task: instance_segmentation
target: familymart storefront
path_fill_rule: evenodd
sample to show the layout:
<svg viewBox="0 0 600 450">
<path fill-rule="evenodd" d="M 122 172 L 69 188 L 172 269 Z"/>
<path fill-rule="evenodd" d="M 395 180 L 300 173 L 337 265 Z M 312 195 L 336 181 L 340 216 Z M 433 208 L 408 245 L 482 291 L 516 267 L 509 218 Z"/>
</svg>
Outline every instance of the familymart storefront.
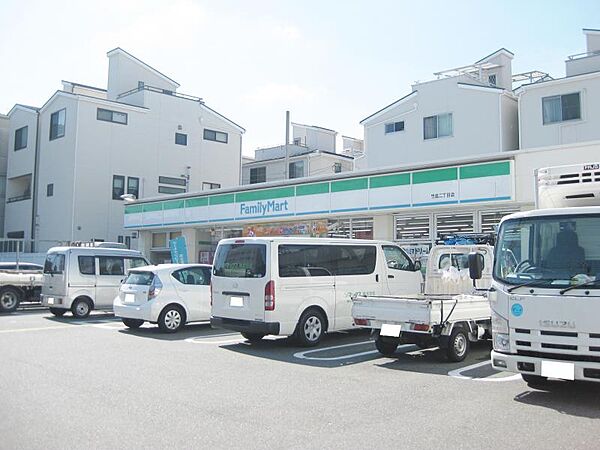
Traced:
<svg viewBox="0 0 600 450">
<path fill-rule="evenodd" d="M 295 235 L 300 236 L 381 239 L 397 241 L 417 258 L 426 258 L 428 251 L 439 235 L 444 233 L 492 231 L 502 216 L 520 209 L 515 201 L 514 160 L 500 159 L 460 165 L 414 168 L 410 170 L 383 170 L 340 175 L 328 179 L 318 178 L 295 180 L 291 182 L 241 186 L 236 188 L 139 201 L 125 207 L 125 228 L 139 231 L 140 249 L 155 262 L 169 261 L 170 256 L 168 245 L 170 240 L 183 235 L 186 240 L 190 262 L 211 262 L 218 240 L 230 237 Z"/>
</svg>

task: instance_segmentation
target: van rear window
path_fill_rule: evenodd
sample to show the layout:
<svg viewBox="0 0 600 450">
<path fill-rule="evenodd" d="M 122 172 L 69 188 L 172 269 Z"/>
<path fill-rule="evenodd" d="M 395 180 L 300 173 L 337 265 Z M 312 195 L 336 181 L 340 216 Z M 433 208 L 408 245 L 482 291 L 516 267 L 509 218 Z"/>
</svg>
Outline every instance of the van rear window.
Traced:
<svg viewBox="0 0 600 450">
<path fill-rule="evenodd" d="M 225 244 L 219 246 L 215 257 L 213 271 L 215 276 L 234 278 L 261 278 L 265 276 L 266 266 L 266 246 L 263 244 Z"/>
<path fill-rule="evenodd" d="M 147 286 L 151 285 L 154 278 L 154 274 L 152 272 L 148 272 L 144 271 L 145 272 L 129 272 L 124 284 L 135 285 L 140 285 Z"/>
<path fill-rule="evenodd" d="M 346 276 L 370 274 L 374 272 L 376 263 L 376 246 L 350 245 L 303 245 L 291 244 L 279 246 L 279 277 L 310 277 L 333 276 Z"/>
</svg>

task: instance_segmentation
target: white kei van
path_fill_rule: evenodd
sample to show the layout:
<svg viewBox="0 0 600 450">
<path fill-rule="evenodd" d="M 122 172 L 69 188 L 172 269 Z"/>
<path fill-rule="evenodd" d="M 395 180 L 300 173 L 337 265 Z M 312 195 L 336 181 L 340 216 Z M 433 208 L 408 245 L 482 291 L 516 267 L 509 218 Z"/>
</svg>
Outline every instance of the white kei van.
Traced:
<svg viewBox="0 0 600 450">
<path fill-rule="evenodd" d="M 262 339 L 266 335 L 292 335 L 302 346 L 317 345 L 325 332 L 354 328 L 351 298 L 358 294 L 407 294 L 420 292 L 423 281 L 419 263 L 414 263 L 406 253 L 394 243 L 382 241 L 291 237 L 225 239 L 219 242 L 213 263 L 211 326 L 242 332 L 243 337 L 251 341 Z"/>
<path fill-rule="evenodd" d="M 148 262 L 139 251 L 116 248 L 86 247 L 54 247 L 48 251 L 44 267 L 44 282 L 42 288 L 42 305 L 49 307 L 51 313 L 57 316 L 63 316 L 69 309 L 75 318 L 86 318 L 93 309 L 112 309 L 114 299 L 118 294 L 121 283 L 129 269 L 148 265 Z"/>
</svg>

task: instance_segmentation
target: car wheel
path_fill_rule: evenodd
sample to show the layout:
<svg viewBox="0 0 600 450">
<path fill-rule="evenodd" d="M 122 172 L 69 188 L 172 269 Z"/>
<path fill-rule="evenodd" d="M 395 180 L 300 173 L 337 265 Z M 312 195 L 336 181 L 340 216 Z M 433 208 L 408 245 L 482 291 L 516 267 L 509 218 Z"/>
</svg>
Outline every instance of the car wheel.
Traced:
<svg viewBox="0 0 600 450">
<path fill-rule="evenodd" d="M 49 310 L 54 316 L 58 317 L 62 317 L 67 311 L 68 310 L 56 308 L 49 308 Z"/>
<path fill-rule="evenodd" d="M 8 313 L 13 312 L 17 309 L 21 300 L 21 292 L 17 289 L 13 287 L 6 287 L 0 290 L 0 312 Z"/>
<path fill-rule="evenodd" d="M 449 362 L 459 362 L 463 361 L 466 357 L 469 351 L 470 345 L 469 339 L 467 333 L 461 328 L 454 328 L 448 340 L 448 345 L 446 349 L 446 356 Z"/>
<path fill-rule="evenodd" d="M 296 327 L 294 334 L 295 340 L 301 345 L 306 347 L 315 346 L 320 342 L 325 331 L 325 320 L 322 313 L 315 309 L 309 309 L 303 313 Z"/>
<path fill-rule="evenodd" d="M 122 323 L 127 327 L 131 329 L 137 329 L 143 325 L 144 321 L 145 320 L 138 319 L 126 318 L 122 318 Z"/>
<path fill-rule="evenodd" d="M 400 338 L 382 336 L 378 336 L 375 341 L 375 345 L 377 349 L 382 355 L 390 357 L 394 356 L 398 346 Z"/>
<path fill-rule="evenodd" d="M 161 313 L 158 320 L 158 324 L 161 331 L 169 333 L 173 333 L 179 331 L 185 324 L 185 314 L 182 308 L 173 304 L 172 306 L 167 306 Z"/>
<path fill-rule="evenodd" d="M 92 308 L 90 301 L 84 298 L 80 298 L 75 300 L 72 305 L 71 309 L 73 316 L 79 319 L 87 318 L 91 312 Z"/>
<path fill-rule="evenodd" d="M 523 380 L 527 383 L 528 387 L 535 389 L 544 389 L 547 385 L 549 380 L 545 377 L 534 375 L 521 374 Z"/>
<path fill-rule="evenodd" d="M 241 335 L 247 340 L 253 343 L 261 341 L 264 337 L 266 335 L 258 333 L 254 333 L 242 332 Z"/>
</svg>

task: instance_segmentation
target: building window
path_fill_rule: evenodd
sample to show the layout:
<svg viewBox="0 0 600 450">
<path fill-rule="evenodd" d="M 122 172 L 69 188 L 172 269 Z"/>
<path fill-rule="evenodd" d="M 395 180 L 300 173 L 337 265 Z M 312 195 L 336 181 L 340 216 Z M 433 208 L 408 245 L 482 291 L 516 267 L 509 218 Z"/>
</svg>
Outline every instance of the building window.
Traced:
<svg viewBox="0 0 600 450">
<path fill-rule="evenodd" d="M 186 192 L 187 180 L 184 178 L 180 178 L 163 176 L 159 176 L 159 184 L 165 184 L 171 186 L 158 186 L 158 193 L 169 194 L 178 194 Z M 179 186 L 181 187 L 174 187 Z"/>
<path fill-rule="evenodd" d="M 112 200 L 122 200 L 121 198 L 125 193 L 125 176 L 115 175 L 114 174 L 112 184 Z"/>
<path fill-rule="evenodd" d="M 219 142 L 223 143 L 227 143 L 228 141 L 228 134 L 223 132 L 216 131 L 207 129 L 204 129 L 204 139 L 207 140 Z"/>
<path fill-rule="evenodd" d="M 453 136 L 453 120 L 452 113 L 447 113 L 434 116 L 424 117 L 423 122 L 424 140 L 449 136 Z"/>
<path fill-rule="evenodd" d="M 488 83 L 492 86 L 496 86 L 497 84 L 497 79 L 496 74 L 492 74 L 488 75 Z"/>
<path fill-rule="evenodd" d="M 186 186 L 186 179 L 182 178 L 169 177 L 165 176 L 159 176 L 159 183 L 162 184 L 168 184 L 180 186 Z"/>
<path fill-rule="evenodd" d="M 175 144 L 180 145 L 187 146 L 187 134 L 179 133 L 175 133 Z"/>
<path fill-rule="evenodd" d="M 139 178 L 135 177 L 128 177 L 127 180 L 127 194 L 129 194 L 134 195 L 137 200 L 139 197 Z"/>
<path fill-rule="evenodd" d="M 184 193 L 187 191 L 186 190 L 182 188 L 178 188 L 167 186 L 159 186 L 158 188 L 158 192 L 164 194 L 179 194 Z"/>
<path fill-rule="evenodd" d="M 24 231 L 15 231 L 11 232 L 7 232 L 7 238 L 10 239 L 24 239 Z"/>
<path fill-rule="evenodd" d="M 124 113 L 105 109 L 99 108 L 97 110 L 97 120 L 105 121 L 110 122 L 121 124 L 127 124 L 128 120 L 128 114 Z"/>
<path fill-rule="evenodd" d="M 259 183 L 266 182 L 266 167 L 256 167 L 250 169 L 250 184 L 254 184 Z"/>
<path fill-rule="evenodd" d="M 125 244 L 128 249 L 131 249 L 131 236 L 125 236 Z M 145 265 L 145 262 L 144 264 L 141 265 Z"/>
<path fill-rule="evenodd" d="M 299 137 L 297 137 L 293 139 L 293 144 L 296 145 L 301 146 L 302 144 L 302 139 Z"/>
<path fill-rule="evenodd" d="M 49 139 L 52 140 L 59 138 L 64 137 L 65 133 L 66 115 L 66 109 L 62 109 L 51 114 L 50 123 L 50 132 Z"/>
<path fill-rule="evenodd" d="M 168 246 L 167 243 L 167 234 L 163 232 L 159 233 L 152 233 L 152 248 L 165 248 Z"/>
<path fill-rule="evenodd" d="M 54 187 L 53 183 L 49 183 L 51 184 L 47 184 L 47 197 L 52 197 L 54 192 Z"/>
<path fill-rule="evenodd" d="M 117 242 L 120 243 L 124 243 L 124 239 L 122 235 L 119 235 L 117 238 Z"/>
<path fill-rule="evenodd" d="M 430 216 L 426 215 L 420 216 L 395 216 L 394 220 L 395 222 L 395 239 L 401 241 L 408 241 L 425 240 L 429 241 L 431 238 L 431 229 Z"/>
<path fill-rule="evenodd" d="M 373 239 L 373 217 L 366 217 L 364 218 L 355 218 L 332 220 L 328 220 L 328 237 L 333 238 L 364 239 Z"/>
<path fill-rule="evenodd" d="M 342 164 L 338 162 L 337 162 L 335 163 L 334 164 L 334 173 L 341 173 L 342 171 Z"/>
<path fill-rule="evenodd" d="M 16 151 L 27 147 L 28 133 L 28 126 L 25 126 L 20 128 L 15 131 L 14 150 Z"/>
<path fill-rule="evenodd" d="M 580 119 L 581 117 L 580 92 L 563 95 L 560 95 L 542 98 L 543 124 L 548 124 L 571 120 Z"/>
<path fill-rule="evenodd" d="M 202 190 L 210 190 L 217 189 L 221 188 L 221 185 L 218 183 L 203 182 L 202 185 Z"/>
<path fill-rule="evenodd" d="M 404 131 L 404 121 L 397 121 L 399 122 L 387 123 L 385 125 L 385 134 L 388 134 L 397 132 Z"/>
<path fill-rule="evenodd" d="M 474 215 L 471 213 L 466 213 L 462 214 L 442 214 L 436 215 L 436 236 L 441 239 L 445 235 L 457 234 L 474 232 Z"/>
<path fill-rule="evenodd" d="M 304 177 L 304 161 L 295 161 L 297 162 L 293 162 L 289 163 L 289 178 L 291 179 Z"/>
</svg>

